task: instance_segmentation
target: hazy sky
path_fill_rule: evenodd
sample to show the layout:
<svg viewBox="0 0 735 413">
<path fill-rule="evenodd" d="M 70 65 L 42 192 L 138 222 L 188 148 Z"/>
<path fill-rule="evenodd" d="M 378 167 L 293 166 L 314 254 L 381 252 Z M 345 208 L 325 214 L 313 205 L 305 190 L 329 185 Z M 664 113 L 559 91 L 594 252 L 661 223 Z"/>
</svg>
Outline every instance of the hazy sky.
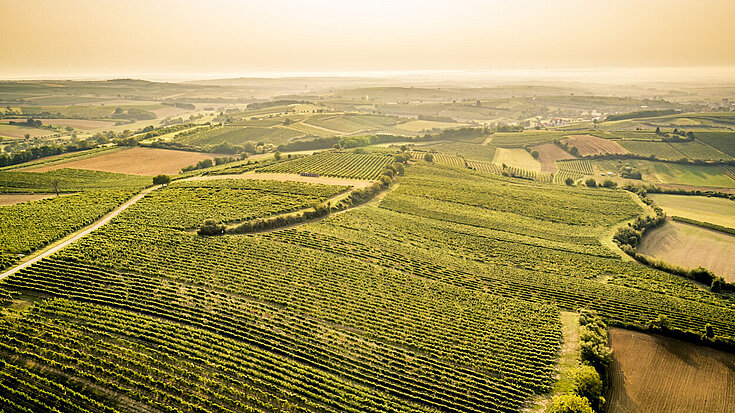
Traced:
<svg viewBox="0 0 735 413">
<path fill-rule="evenodd" d="M 457 0 L 453 1 L 375 0 L 271 0 L 249 1 L 221 0 L 63 0 L 0 0 L 0 78 L 49 76 L 175 74 L 231 74 L 404 70 L 637 67 L 642 66 L 735 66 L 735 0 Z"/>
</svg>

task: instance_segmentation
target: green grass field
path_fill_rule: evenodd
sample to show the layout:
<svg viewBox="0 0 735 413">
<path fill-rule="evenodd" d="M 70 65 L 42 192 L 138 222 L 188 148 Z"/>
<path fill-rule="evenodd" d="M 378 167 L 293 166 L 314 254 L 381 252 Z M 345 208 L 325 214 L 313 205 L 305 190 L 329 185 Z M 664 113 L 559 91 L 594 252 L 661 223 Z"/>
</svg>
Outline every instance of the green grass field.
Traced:
<svg viewBox="0 0 735 413">
<path fill-rule="evenodd" d="M 735 228 L 735 201 L 720 198 L 666 194 L 649 194 L 648 196 L 670 216 L 678 216 L 732 228 Z"/>
</svg>

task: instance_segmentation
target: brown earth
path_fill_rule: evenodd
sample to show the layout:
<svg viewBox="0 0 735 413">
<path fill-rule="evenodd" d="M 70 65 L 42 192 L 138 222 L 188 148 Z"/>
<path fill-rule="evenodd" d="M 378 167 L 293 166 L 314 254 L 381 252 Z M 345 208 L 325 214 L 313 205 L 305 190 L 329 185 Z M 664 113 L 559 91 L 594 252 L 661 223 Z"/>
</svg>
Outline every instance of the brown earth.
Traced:
<svg viewBox="0 0 735 413">
<path fill-rule="evenodd" d="M 660 227 L 647 231 L 638 249 L 640 253 L 691 269 L 701 266 L 707 269 L 731 282 L 735 281 L 735 261 L 731 258 L 735 256 L 735 236 L 733 235 L 681 222 L 668 221 Z"/>
<path fill-rule="evenodd" d="M 669 338 L 621 329 L 613 328 L 610 331 L 610 341 L 613 352 L 613 360 L 611 370 L 610 390 L 608 394 L 608 413 L 686 413 L 697 412 L 718 413 L 735 412 L 735 355 Z"/>
<path fill-rule="evenodd" d="M 576 159 L 576 158 L 555 144 L 551 143 L 544 144 L 533 146 L 532 149 L 538 151 L 539 155 L 538 160 L 541 165 L 541 172 L 557 173 L 557 168 L 553 161 L 559 160 Z"/>
<path fill-rule="evenodd" d="M 0 194 L 0 206 L 5 206 L 12 205 L 24 202 L 34 201 L 54 197 L 57 195 L 55 194 Z"/>
<path fill-rule="evenodd" d="M 563 141 L 570 147 L 577 147 L 580 156 L 586 156 L 600 154 L 622 154 L 629 153 L 629 151 L 613 141 L 590 135 L 569 135 Z"/>
<path fill-rule="evenodd" d="M 205 159 L 213 159 L 215 155 L 195 152 L 139 147 L 108 153 L 104 153 L 98 156 L 51 165 L 44 165 L 26 170 L 33 172 L 42 172 L 64 168 L 83 169 L 139 175 L 176 174 L 183 168 Z"/>
</svg>

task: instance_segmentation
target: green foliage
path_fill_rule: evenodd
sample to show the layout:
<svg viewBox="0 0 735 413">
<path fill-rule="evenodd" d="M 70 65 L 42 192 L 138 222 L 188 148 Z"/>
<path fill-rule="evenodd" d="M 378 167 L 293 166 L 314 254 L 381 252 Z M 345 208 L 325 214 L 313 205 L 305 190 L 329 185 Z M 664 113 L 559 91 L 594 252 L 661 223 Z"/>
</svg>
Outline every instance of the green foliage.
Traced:
<svg viewBox="0 0 735 413">
<path fill-rule="evenodd" d="M 569 177 L 567 177 L 564 181 L 567 186 L 572 186 L 574 183 L 575 182 L 573 178 Z"/>
<path fill-rule="evenodd" d="M 597 186 L 595 179 L 591 178 L 589 178 L 585 180 L 585 185 L 588 187 L 593 188 Z"/>
<path fill-rule="evenodd" d="M 156 185 L 165 185 L 170 184 L 171 180 L 170 176 L 166 175 L 158 175 L 153 177 L 153 184 Z"/>
<path fill-rule="evenodd" d="M 429 153 L 428 153 L 424 155 L 423 159 L 427 162 L 432 162 L 434 161 L 434 157 L 433 154 Z"/>
<path fill-rule="evenodd" d="M 551 405 L 546 409 L 545 413 L 594 413 L 587 398 L 572 394 L 566 394 L 559 396 L 555 396 L 552 401 Z"/>
<path fill-rule="evenodd" d="M 26 193 L 41 192 L 55 192 L 55 185 L 60 192 L 73 192 L 91 189 L 114 189 L 118 188 L 139 189 L 150 184 L 150 177 L 136 176 L 97 171 L 72 169 L 59 169 L 41 173 L 34 172 L 6 171 L 0 172 L 0 192 L 22 192 Z"/>
<path fill-rule="evenodd" d="M 605 401 L 603 394 L 603 383 L 597 371 L 594 367 L 587 365 L 582 365 L 574 370 L 572 374 L 574 382 L 572 392 L 588 400 L 589 404 L 595 412 L 603 412 Z"/>
</svg>

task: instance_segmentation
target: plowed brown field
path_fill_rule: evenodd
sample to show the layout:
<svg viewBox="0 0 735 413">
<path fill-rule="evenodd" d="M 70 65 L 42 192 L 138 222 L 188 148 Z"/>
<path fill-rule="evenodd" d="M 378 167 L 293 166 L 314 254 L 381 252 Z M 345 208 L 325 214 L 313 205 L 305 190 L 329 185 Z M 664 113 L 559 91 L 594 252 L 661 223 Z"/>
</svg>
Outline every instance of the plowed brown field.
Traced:
<svg viewBox="0 0 735 413">
<path fill-rule="evenodd" d="M 561 141 L 567 143 L 569 147 L 577 147 L 580 156 L 585 156 L 601 154 L 624 154 L 630 152 L 617 143 L 613 141 L 590 135 L 571 135 Z"/>
<path fill-rule="evenodd" d="M 611 387 L 608 396 L 608 413 L 686 413 L 697 412 L 718 413 L 735 412 L 735 355 L 673 339 L 626 330 L 613 328 L 610 331 L 610 340 L 614 358 L 611 367 Z"/>
</svg>

